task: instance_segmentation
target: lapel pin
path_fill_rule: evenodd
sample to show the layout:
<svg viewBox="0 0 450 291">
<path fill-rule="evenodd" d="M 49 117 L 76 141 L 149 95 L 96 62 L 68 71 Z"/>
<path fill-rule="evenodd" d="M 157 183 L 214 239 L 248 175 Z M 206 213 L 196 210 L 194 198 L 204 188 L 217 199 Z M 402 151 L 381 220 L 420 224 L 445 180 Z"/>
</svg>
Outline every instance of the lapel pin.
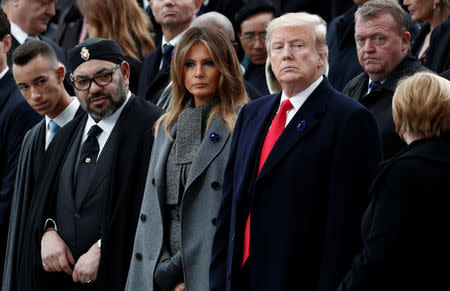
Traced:
<svg viewBox="0 0 450 291">
<path fill-rule="evenodd" d="M 213 143 L 217 143 L 220 139 L 220 137 L 217 133 L 213 132 L 212 132 L 209 137 L 210 139 Z"/>
<path fill-rule="evenodd" d="M 301 120 L 297 126 L 297 130 L 300 132 L 302 132 L 304 130 L 306 122 L 304 121 L 306 120 Z"/>
</svg>

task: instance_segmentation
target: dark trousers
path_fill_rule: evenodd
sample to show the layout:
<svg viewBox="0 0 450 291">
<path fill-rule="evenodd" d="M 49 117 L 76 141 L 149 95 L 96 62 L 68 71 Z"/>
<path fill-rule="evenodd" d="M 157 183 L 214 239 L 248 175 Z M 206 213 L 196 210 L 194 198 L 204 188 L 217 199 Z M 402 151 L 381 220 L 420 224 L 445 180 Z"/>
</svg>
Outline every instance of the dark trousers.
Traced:
<svg viewBox="0 0 450 291">
<path fill-rule="evenodd" d="M 234 282 L 234 283 L 231 289 L 234 291 L 250 291 L 251 289 L 251 275 L 249 259 L 248 258 L 246 262 L 242 268 L 234 275 L 236 276 Z"/>
</svg>

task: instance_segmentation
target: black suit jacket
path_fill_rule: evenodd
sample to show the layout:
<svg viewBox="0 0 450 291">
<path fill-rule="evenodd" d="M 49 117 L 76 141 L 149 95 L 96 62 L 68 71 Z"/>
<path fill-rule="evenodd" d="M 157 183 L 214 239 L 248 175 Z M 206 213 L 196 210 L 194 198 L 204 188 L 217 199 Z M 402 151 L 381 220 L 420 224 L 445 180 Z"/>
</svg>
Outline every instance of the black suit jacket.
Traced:
<svg viewBox="0 0 450 291">
<path fill-rule="evenodd" d="M 42 117 L 33 110 L 28 104 L 20 92 L 9 69 L 5 76 L 0 79 L 0 225 L 7 225 L 9 221 L 9 213 L 13 190 L 15 181 L 17 165 L 19 157 L 20 149 L 25 133 L 37 123 Z M 1 239 L 6 242 L 6 238 Z"/>
<path fill-rule="evenodd" d="M 398 81 L 403 77 L 411 75 L 419 71 L 428 71 L 428 69 L 421 65 L 419 61 L 414 58 L 409 52 L 400 63 L 387 77 L 384 83 L 369 94 L 366 95 L 368 89 L 369 77 L 365 71 L 361 73 L 350 81 L 343 90 L 343 93 L 355 99 L 372 111 L 378 123 L 383 142 L 383 151 L 385 160 L 390 158 L 400 151 L 406 144 L 400 138 L 396 132 L 392 114 L 392 99 Z"/>
<path fill-rule="evenodd" d="M 170 71 L 160 71 L 159 68 L 162 57 L 162 49 L 159 43 L 154 50 L 146 57 L 142 63 L 140 70 L 139 82 L 138 86 L 137 95 L 144 98 L 154 104 L 156 104 L 162 91 L 170 81 Z"/>
<path fill-rule="evenodd" d="M 257 170 L 262 145 L 271 122 L 278 108 L 281 94 L 276 94 L 262 97 L 245 105 L 239 115 L 233 135 L 229 158 L 224 177 L 222 203 L 217 219 L 210 272 L 210 288 L 225 288 L 229 290 L 240 290 L 237 281 L 241 263 L 244 228 L 248 214 L 251 208 L 251 225 L 249 266 L 251 271 L 251 290 L 291 290 L 294 285 L 296 290 L 311 291 L 315 290 L 328 291 L 335 290 L 360 247 L 359 230 L 360 220 L 369 200 L 368 192 L 371 181 L 375 175 L 377 163 L 381 160 L 381 144 L 376 122 L 371 113 L 358 103 L 334 90 L 325 78 L 308 98 L 284 130 L 274 146 L 259 174 Z"/>
<path fill-rule="evenodd" d="M 97 285 L 100 290 L 123 290 L 125 283 L 130 262 L 135 230 L 139 212 L 153 139 L 153 127 L 155 122 L 163 112 L 160 108 L 132 95 L 121 114 L 110 137 L 117 136 L 111 146 L 114 159 L 110 167 L 103 169 L 103 174 L 94 175 L 87 195 L 93 197 L 97 191 L 107 191 L 107 198 L 105 203 L 100 209 L 104 206 L 101 222 L 101 236 L 102 242 L 100 266 L 98 272 Z M 36 187 L 36 192 L 41 195 L 33 195 L 30 218 L 31 222 L 27 227 L 26 233 L 30 235 L 23 247 L 19 265 L 18 278 L 18 290 L 59 290 L 60 286 L 54 283 L 51 277 L 43 271 L 40 253 L 40 241 L 42 237 L 45 219 L 52 213 L 56 203 L 61 170 L 72 146 L 81 142 L 76 139 L 78 130 L 84 126 L 87 115 L 82 114 L 63 127 L 54 138 L 48 149 L 45 162 L 54 166 L 43 171 L 44 178 Z M 97 188 L 99 184 L 103 185 Z"/>
<path fill-rule="evenodd" d="M 340 286 L 339 291 L 412 290 L 441 290 L 448 285 L 448 267 L 443 266 L 450 257 L 450 240 L 444 230 L 448 228 L 448 206 L 450 202 L 449 190 L 450 170 L 450 138 L 448 134 L 443 138 L 416 140 L 390 160 L 385 162 L 380 169 L 371 189 L 372 200 L 364 216 L 361 228 L 363 243 L 362 251 L 354 260 L 352 268 Z"/>
</svg>

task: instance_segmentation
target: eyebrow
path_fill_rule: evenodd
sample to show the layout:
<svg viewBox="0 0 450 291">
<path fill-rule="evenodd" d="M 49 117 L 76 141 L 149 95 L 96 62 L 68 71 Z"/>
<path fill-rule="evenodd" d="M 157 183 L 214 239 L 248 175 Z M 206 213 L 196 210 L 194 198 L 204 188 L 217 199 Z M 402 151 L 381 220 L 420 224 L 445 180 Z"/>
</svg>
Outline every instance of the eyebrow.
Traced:
<svg viewBox="0 0 450 291">
<path fill-rule="evenodd" d="M 42 75 L 39 76 L 33 79 L 32 83 L 33 81 L 33 83 L 42 79 L 46 79 L 46 77 Z"/>
<path fill-rule="evenodd" d="M 95 76 L 105 71 L 106 70 L 107 70 L 109 69 L 104 67 L 100 69 L 94 73 L 94 77 Z M 78 74 L 73 78 L 88 78 L 88 76 L 86 75 L 78 75 Z"/>
</svg>

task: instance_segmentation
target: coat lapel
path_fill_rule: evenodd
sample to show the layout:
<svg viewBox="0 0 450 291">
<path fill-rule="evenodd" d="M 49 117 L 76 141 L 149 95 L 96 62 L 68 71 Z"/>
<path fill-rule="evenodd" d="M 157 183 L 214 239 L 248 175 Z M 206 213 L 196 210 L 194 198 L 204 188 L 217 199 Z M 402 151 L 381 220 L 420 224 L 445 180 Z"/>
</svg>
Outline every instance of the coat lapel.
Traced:
<svg viewBox="0 0 450 291">
<path fill-rule="evenodd" d="M 218 154 L 221 152 L 230 136 L 230 132 L 222 121 L 220 116 L 216 115 L 213 120 L 201 143 L 196 155 L 195 155 L 188 177 L 185 188 L 188 189 L 191 184 L 204 172 Z"/>
<path fill-rule="evenodd" d="M 265 175 L 278 163 L 282 160 L 291 149 L 295 146 L 308 134 L 317 126 L 326 109 L 328 96 L 330 93 L 325 79 L 308 98 L 302 106 L 297 112 L 284 130 L 272 149 L 263 166 L 256 180 L 258 180 Z"/>
<path fill-rule="evenodd" d="M 155 139 L 153 147 L 156 151 L 152 151 L 151 164 L 156 157 L 156 163 L 153 169 L 149 171 L 150 175 L 154 176 L 155 180 L 155 184 L 156 190 L 158 194 L 158 199 L 160 204 L 160 208 L 163 209 L 165 198 L 166 190 L 165 192 L 166 182 L 165 178 L 167 161 L 173 142 L 169 138 L 166 133 L 164 129 L 164 124 L 162 123 L 159 130 L 158 135 Z M 176 123 L 169 127 L 169 132 L 172 138 L 176 138 L 176 131 L 177 125 Z"/>
</svg>

